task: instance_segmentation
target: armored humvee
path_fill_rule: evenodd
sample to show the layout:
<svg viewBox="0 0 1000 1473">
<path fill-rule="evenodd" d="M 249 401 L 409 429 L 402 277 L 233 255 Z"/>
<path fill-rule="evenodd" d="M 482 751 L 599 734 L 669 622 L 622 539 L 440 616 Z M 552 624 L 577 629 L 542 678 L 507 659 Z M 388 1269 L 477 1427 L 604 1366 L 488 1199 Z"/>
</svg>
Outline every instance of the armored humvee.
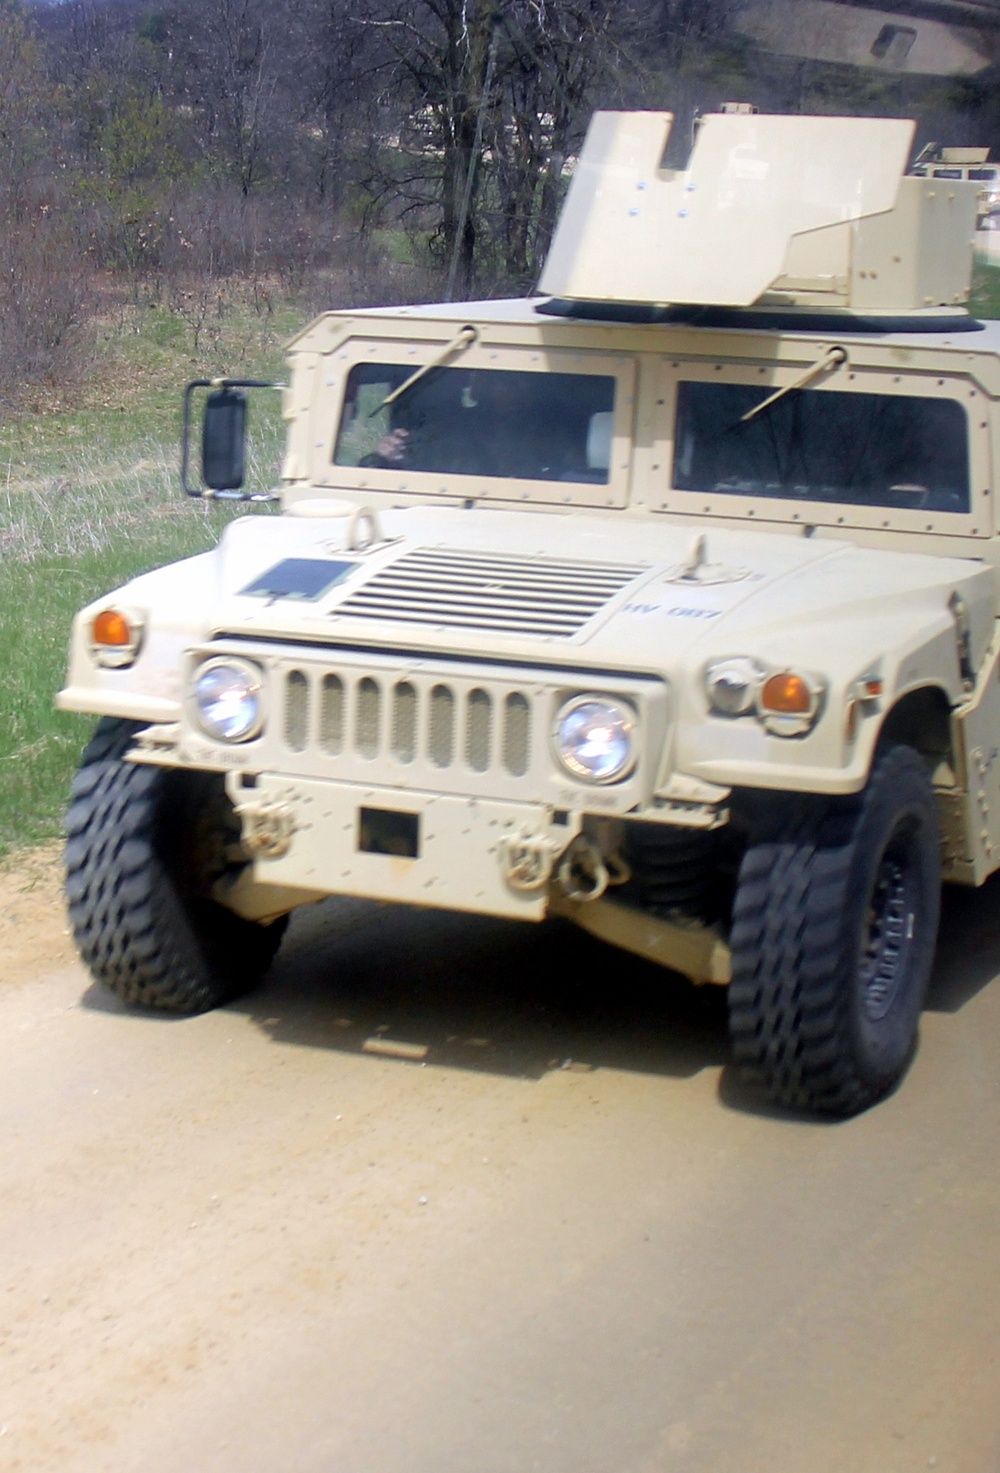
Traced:
<svg viewBox="0 0 1000 1473">
<path fill-rule="evenodd" d="M 891 1090 L 910 1063 L 935 947 L 941 880 L 977 886 L 1000 865 L 1000 663 L 994 463 L 1000 451 L 1000 330 L 967 315 L 977 184 L 906 175 L 914 127 L 909 121 L 718 114 L 704 118 L 685 169 L 664 167 L 669 113 L 595 115 L 535 299 L 326 313 L 291 342 L 280 515 L 235 519 L 214 551 L 138 578 L 78 614 L 62 708 L 101 717 L 75 783 L 68 820 L 68 896 L 78 945 L 93 974 L 125 1000 L 183 1012 L 208 1008 L 247 990 L 269 966 L 293 908 L 335 894 L 538 921 L 553 914 L 698 982 L 727 985 L 734 1060 L 770 1099 L 832 1115 L 854 1114 Z M 199 495 L 241 495 L 245 387 L 218 380 L 205 398 Z"/>
</svg>

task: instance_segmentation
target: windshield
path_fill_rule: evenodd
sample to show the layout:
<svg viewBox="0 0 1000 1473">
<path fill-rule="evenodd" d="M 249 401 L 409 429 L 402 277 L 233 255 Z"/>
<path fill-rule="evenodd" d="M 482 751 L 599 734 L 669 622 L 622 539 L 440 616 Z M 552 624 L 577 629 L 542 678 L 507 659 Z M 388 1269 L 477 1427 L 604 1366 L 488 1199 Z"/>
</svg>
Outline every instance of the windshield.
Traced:
<svg viewBox="0 0 1000 1473">
<path fill-rule="evenodd" d="M 456 367 L 432 369 L 390 404 L 383 402 L 413 374 L 413 364 L 367 363 L 356 365 L 349 375 L 334 453 L 334 464 L 475 476 L 608 484 L 616 379 L 597 375 Z"/>
<path fill-rule="evenodd" d="M 922 508 L 940 512 L 970 511 L 968 428 L 965 409 L 952 399 L 802 390 L 789 392 L 746 423 L 742 418 L 772 391 L 747 385 L 684 382 L 679 384 L 673 484 L 676 489 L 878 506 Z"/>
</svg>

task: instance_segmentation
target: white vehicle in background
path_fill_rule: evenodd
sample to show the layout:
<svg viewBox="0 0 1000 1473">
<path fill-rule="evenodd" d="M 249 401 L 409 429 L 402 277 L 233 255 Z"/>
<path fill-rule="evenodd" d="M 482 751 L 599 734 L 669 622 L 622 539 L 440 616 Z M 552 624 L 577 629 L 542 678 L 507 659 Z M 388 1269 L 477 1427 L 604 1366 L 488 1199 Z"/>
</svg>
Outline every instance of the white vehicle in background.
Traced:
<svg viewBox="0 0 1000 1473">
<path fill-rule="evenodd" d="M 989 149 L 962 147 L 949 148 L 930 143 L 918 157 L 911 170 L 914 176 L 942 180 L 969 182 L 977 185 L 977 206 L 976 229 L 993 229 L 1000 214 L 1000 163 L 989 161 Z"/>
</svg>

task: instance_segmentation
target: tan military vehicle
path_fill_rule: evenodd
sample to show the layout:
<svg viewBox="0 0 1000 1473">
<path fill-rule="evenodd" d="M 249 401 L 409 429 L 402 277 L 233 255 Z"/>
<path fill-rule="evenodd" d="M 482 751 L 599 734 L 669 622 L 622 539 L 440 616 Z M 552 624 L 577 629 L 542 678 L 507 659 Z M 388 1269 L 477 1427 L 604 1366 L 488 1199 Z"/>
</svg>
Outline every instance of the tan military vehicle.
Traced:
<svg viewBox="0 0 1000 1473">
<path fill-rule="evenodd" d="M 890 1091 L 911 1060 L 935 946 L 941 880 L 977 886 L 1000 864 L 1000 666 L 994 466 L 1000 450 L 1000 330 L 966 314 L 977 183 L 905 176 L 914 127 L 906 121 L 718 115 L 704 119 L 686 169 L 663 167 L 669 113 L 597 114 L 578 165 L 537 299 L 327 313 L 291 343 L 280 515 L 236 519 L 215 551 L 140 577 L 79 613 L 61 707 L 102 717 L 82 763 L 69 812 L 68 891 L 78 944 L 93 973 L 126 1001 L 181 1011 L 204 1009 L 246 991 L 271 963 L 289 911 L 326 895 L 347 895 L 537 921 L 554 914 L 700 983 L 728 985 L 734 1060 L 774 1101 L 848 1115 Z M 203 495 L 240 494 L 245 392 L 232 380 L 209 387 L 202 438 Z"/>
</svg>

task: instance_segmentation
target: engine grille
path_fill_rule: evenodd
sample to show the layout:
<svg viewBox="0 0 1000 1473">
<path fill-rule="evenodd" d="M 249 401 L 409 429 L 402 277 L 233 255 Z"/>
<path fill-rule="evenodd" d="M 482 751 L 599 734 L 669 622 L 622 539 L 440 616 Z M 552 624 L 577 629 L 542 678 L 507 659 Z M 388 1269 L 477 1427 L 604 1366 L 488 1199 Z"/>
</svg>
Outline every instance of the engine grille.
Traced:
<svg viewBox="0 0 1000 1473">
<path fill-rule="evenodd" d="M 312 751 L 326 758 L 374 760 L 398 769 L 422 765 L 440 773 L 458 767 L 479 774 L 496 771 L 520 778 L 530 770 L 534 721 L 533 693 L 527 689 L 486 687 L 473 683 L 412 673 L 399 677 L 298 668 L 285 671 L 282 686 L 281 732 L 285 747 L 295 755 Z"/>
<path fill-rule="evenodd" d="M 567 560 L 540 555 L 532 558 L 486 552 L 425 548 L 412 551 L 385 568 L 336 607 L 335 613 L 369 618 L 563 638 L 576 634 L 605 604 L 649 568 L 639 565 Z"/>
</svg>

